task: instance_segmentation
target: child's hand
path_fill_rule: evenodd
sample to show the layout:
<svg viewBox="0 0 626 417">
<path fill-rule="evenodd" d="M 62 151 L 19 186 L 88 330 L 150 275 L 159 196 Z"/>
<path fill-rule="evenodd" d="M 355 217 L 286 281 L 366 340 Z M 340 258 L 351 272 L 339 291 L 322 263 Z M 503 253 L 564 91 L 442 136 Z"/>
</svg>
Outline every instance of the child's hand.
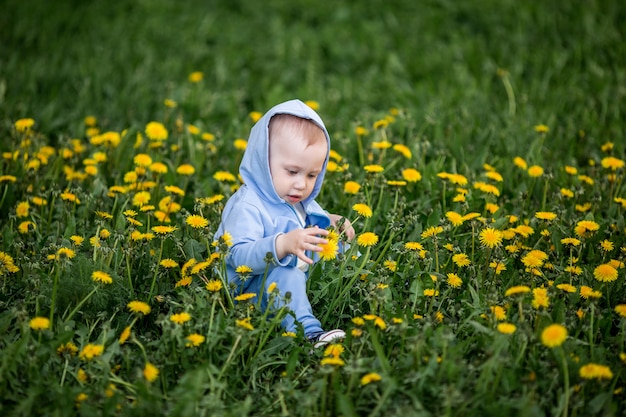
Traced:
<svg viewBox="0 0 626 417">
<path fill-rule="evenodd" d="M 329 232 L 316 226 L 302 229 L 297 229 L 281 235 L 276 240 L 276 251 L 278 259 L 281 259 L 288 254 L 292 254 L 297 256 L 301 260 L 308 264 L 313 264 L 313 260 L 306 256 L 305 251 L 321 252 L 322 248 L 318 245 L 328 243 L 327 239 L 318 236 L 327 236 Z"/>
<path fill-rule="evenodd" d="M 341 227 L 338 231 L 341 233 L 345 233 L 346 236 L 349 241 L 353 239 L 355 235 L 355 231 L 350 221 L 342 216 L 334 214 L 329 214 L 332 226 L 336 227 L 338 222 L 343 218 L 344 222 Z"/>
</svg>

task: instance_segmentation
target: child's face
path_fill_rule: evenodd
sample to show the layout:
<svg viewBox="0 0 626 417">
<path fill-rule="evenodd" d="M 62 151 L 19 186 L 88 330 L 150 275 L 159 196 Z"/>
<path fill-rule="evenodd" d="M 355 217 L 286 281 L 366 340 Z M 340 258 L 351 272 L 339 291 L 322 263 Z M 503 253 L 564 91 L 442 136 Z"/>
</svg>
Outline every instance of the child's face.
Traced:
<svg viewBox="0 0 626 417">
<path fill-rule="evenodd" d="M 288 203 L 295 204 L 307 198 L 312 192 L 316 182 L 317 176 L 321 173 L 327 150 L 327 143 L 322 133 L 322 140 L 316 140 L 311 144 L 303 135 L 285 125 L 283 128 L 275 131 L 270 139 L 269 162 L 273 185 L 278 195 Z"/>
</svg>

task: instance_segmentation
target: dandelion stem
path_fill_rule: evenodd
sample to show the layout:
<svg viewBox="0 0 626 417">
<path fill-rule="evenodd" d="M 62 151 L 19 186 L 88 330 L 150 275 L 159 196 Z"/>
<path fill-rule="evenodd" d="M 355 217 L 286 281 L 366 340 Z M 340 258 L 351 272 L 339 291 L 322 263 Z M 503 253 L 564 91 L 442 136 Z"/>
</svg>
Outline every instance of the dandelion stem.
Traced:
<svg viewBox="0 0 626 417">
<path fill-rule="evenodd" d="M 564 389 L 564 400 L 563 417 L 567 417 L 568 413 L 569 397 L 569 370 L 567 361 L 563 349 L 559 346 L 559 351 L 562 362 L 563 369 Z"/>
<path fill-rule="evenodd" d="M 61 388 L 64 384 L 64 382 L 67 371 L 68 364 L 68 360 L 69 359 L 65 358 L 64 368 L 63 371 L 59 385 Z"/>
<path fill-rule="evenodd" d="M 389 374 L 391 370 L 389 362 L 385 354 L 382 346 L 378 338 L 377 330 L 374 327 L 370 332 L 373 349 L 374 349 L 384 371 Z"/>
<path fill-rule="evenodd" d="M 208 333 L 209 337 L 211 336 L 214 316 L 215 307 L 216 303 L 216 296 L 213 296 L 213 301 L 212 303 L 210 316 Z"/>
<path fill-rule="evenodd" d="M 361 135 L 357 134 L 357 146 L 359 158 L 359 164 L 361 167 L 364 166 L 364 160 L 363 145 Z"/>
<path fill-rule="evenodd" d="M 130 248 L 128 252 L 125 256 L 126 258 L 127 276 L 131 294 L 131 298 L 134 298 L 134 290 L 132 281 L 131 274 L 130 253 Z"/>
<path fill-rule="evenodd" d="M 326 322 L 329 316 L 334 310 L 338 302 L 343 299 L 350 290 L 354 284 L 356 280 L 360 275 L 360 271 L 362 271 L 366 264 L 369 259 L 371 247 L 367 247 L 367 251 L 363 257 L 363 260 L 361 264 L 353 273 L 354 274 L 350 279 L 347 285 L 342 288 L 338 296 L 334 298 L 331 302 L 329 307 L 326 312 L 324 318 L 321 322 Z"/>
<path fill-rule="evenodd" d="M 155 269 L 149 293 L 149 295 L 148 299 L 151 300 L 153 295 L 154 288 L 156 283 L 156 279 L 158 275 L 159 269 L 159 265 L 162 257 L 164 245 L 164 240 L 166 239 L 162 238 L 160 246 L 159 257 L 156 264 Z"/>
<path fill-rule="evenodd" d="M 515 115 L 516 111 L 516 103 L 514 90 L 511 82 L 509 78 L 507 73 L 504 73 L 501 77 L 507 96 L 508 102 L 508 112 L 510 116 Z"/>
<path fill-rule="evenodd" d="M 54 277 L 53 286 L 53 290 L 51 298 L 50 317 L 50 326 L 52 327 L 54 326 L 53 321 L 57 292 L 60 270 L 59 265 L 54 266 L 56 269 Z"/>
<path fill-rule="evenodd" d="M 239 334 L 228 356 L 224 365 L 218 376 L 217 380 L 219 381 L 230 364 L 236 349 L 243 335 Z"/>
<path fill-rule="evenodd" d="M 90 293 L 81 300 L 69 314 L 65 320 L 65 321 L 69 321 L 73 316 L 92 295 L 97 291 L 98 287 L 99 286 L 95 286 Z"/>
<path fill-rule="evenodd" d="M 590 354 L 591 359 L 595 358 L 594 357 L 593 353 L 594 341 L 594 305 L 592 302 L 590 306 L 591 311 L 590 318 L 590 324 L 588 338 L 589 336 Z"/>
</svg>

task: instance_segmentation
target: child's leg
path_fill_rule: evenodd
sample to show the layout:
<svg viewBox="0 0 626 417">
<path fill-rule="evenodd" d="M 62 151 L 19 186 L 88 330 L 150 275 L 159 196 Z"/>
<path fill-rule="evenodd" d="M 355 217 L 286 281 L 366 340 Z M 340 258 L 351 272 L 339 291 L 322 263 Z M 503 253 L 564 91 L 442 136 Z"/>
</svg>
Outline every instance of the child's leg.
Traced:
<svg viewBox="0 0 626 417">
<path fill-rule="evenodd" d="M 265 289 L 260 292 L 261 277 L 252 281 L 246 291 L 255 292 L 258 294 L 263 293 L 262 305 L 263 309 L 267 308 L 267 289 L 272 283 L 276 283 L 276 287 L 280 294 L 279 299 L 272 308 L 281 308 L 284 304 L 283 298 L 287 292 L 291 292 L 291 299 L 288 306 L 295 314 L 296 319 L 291 315 L 287 315 L 281 324 L 287 331 L 296 332 L 295 320 L 302 324 L 306 335 L 322 332 L 321 324 L 318 319 L 314 316 L 312 310 L 306 291 L 306 282 L 307 278 L 304 272 L 295 267 L 278 267 L 271 270 L 268 274 L 265 284 Z"/>
</svg>

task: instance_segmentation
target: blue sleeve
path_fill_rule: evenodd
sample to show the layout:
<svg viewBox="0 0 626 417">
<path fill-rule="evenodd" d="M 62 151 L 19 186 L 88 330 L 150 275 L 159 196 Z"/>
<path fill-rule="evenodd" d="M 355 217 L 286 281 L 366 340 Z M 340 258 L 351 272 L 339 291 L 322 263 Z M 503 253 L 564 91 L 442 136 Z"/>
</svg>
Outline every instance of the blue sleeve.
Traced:
<svg viewBox="0 0 626 417">
<path fill-rule="evenodd" d="M 239 266 L 245 265 L 252 269 L 252 275 L 263 274 L 267 265 L 266 260 L 267 252 L 271 253 L 275 264 L 268 265 L 270 269 L 277 266 L 286 266 L 295 265 L 297 258 L 292 255 L 288 255 L 282 259 L 277 259 L 275 240 L 281 233 L 268 233 L 265 229 L 265 222 L 262 213 L 257 207 L 241 201 L 236 208 L 230 211 L 227 217 L 223 219 L 221 228 L 232 236 L 233 244 L 230 248 L 226 261 L 231 268 L 235 269 Z"/>
</svg>

